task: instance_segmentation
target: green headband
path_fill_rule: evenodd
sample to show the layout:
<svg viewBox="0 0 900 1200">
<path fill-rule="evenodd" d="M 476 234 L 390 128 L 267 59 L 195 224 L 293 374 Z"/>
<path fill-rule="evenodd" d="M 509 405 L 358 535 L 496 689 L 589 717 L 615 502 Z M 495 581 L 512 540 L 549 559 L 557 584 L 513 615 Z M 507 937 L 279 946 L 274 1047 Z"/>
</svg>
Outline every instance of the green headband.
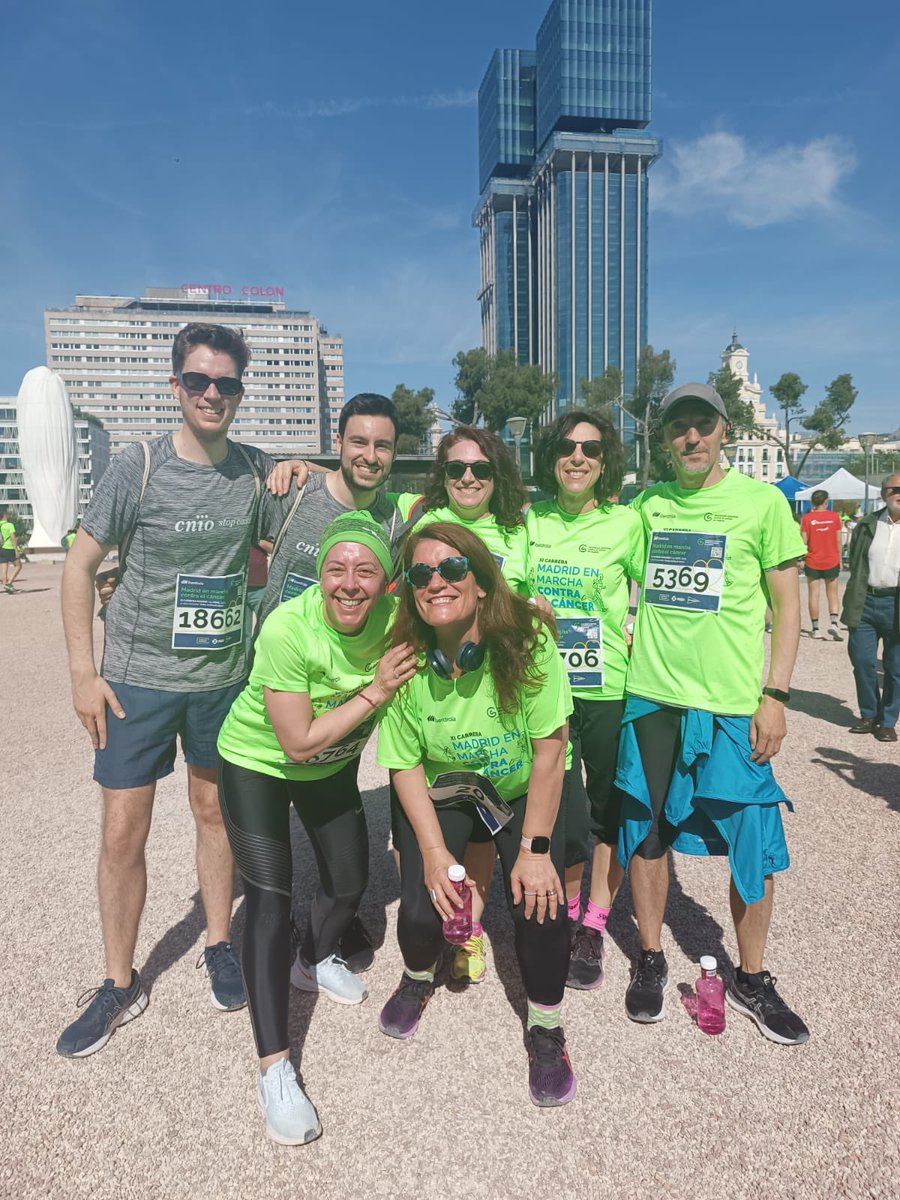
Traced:
<svg viewBox="0 0 900 1200">
<path fill-rule="evenodd" d="M 347 542 L 363 545 L 372 551 L 384 571 L 386 579 L 390 579 L 393 572 L 393 566 L 390 542 L 382 527 L 363 510 L 340 515 L 331 522 L 324 532 L 316 562 L 317 574 L 321 575 L 323 563 L 330 549 L 337 544 Z"/>
</svg>

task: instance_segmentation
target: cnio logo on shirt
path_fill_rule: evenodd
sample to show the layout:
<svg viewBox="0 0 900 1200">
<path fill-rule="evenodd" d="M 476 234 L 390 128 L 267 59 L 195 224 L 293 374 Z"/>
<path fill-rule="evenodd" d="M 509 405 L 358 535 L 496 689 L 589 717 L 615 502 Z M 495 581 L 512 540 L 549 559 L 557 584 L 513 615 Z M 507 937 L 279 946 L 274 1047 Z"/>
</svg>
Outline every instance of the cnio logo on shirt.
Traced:
<svg viewBox="0 0 900 1200">
<path fill-rule="evenodd" d="M 582 553 L 603 554 L 609 551 L 609 547 L 603 546 L 603 547 L 586 544 L 581 544 L 578 550 Z"/>
<path fill-rule="evenodd" d="M 198 514 L 195 518 L 186 520 L 179 520 L 174 523 L 174 531 L 180 533 L 184 532 L 191 533 L 212 531 L 216 526 L 216 522 L 209 518 L 208 514 Z"/>
<path fill-rule="evenodd" d="M 295 544 L 295 549 L 310 556 L 315 557 L 318 555 L 319 545 L 300 541 Z"/>
<path fill-rule="evenodd" d="M 224 528 L 233 528 L 246 527 L 252 523 L 252 517 L 244 518 L 224 518 L 218 522 L 219 527 Z"/>
<path fill-rule="evenodd" d="M 722 514 L 706 513 L 704 516 L 704 520 L 709 523 L 723 523 L 732 521 L 738 519 L 736 514 Z"/>
</svg>

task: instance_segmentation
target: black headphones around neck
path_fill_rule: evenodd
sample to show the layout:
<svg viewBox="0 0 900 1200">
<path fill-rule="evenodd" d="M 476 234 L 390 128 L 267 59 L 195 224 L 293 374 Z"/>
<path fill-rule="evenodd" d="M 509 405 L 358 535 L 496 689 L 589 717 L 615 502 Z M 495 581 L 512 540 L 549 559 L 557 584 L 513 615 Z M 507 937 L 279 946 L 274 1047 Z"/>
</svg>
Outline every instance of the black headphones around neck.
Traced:
<svg viewBox="0 0 900 1200">
<path fill-rule="evenodd" d="M 482 665 L 485 654 L 484 644 L 468 641 L 461 644 L 452 663 L 443 651 L 436 647 L 428 648 L 426 655 L 428 664 L 439 677 L 446 679 L 452 678 L 456 666 L 463 673 L 475 671 Z"/>
</svg>

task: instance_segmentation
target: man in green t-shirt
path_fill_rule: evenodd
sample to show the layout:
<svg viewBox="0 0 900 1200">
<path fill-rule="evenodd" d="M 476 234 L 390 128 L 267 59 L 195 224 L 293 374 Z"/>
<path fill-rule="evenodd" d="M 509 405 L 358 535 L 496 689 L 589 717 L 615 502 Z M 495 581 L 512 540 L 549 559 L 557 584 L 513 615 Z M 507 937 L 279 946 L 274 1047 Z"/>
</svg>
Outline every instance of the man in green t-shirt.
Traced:
<svg viewBox="0 0 900 1200">
<path fill-rule="evenodd" d="M 660 406 L 664 441 L 675 471 L 676 481 L 647 488 L 633 503 L 645 523 L 648 550 L 628 678 L 617 778 L 623 797 L 618 856 L 629 872 L 642 949 L 625 998 L 629 1018 L 643 1023 L 661 1020 L 668 973 L 660 936 L 668 891 L 668 848 L 695 854 L 728 854 L 731 870 L 731 904 L 741 961 L 727 992 L 729 1005 L 753 1019 L 765 1037 L 782 1045 L 807 1041 L 808 1029 L 779 995 L 762 963 L 773 904 L 773 873 L 789 865 L 779 806 L 788 803 L 769 767 L 786 734 L 785 708 L 799 640 L 800 610 L 797 562 L 805 549 L 785 500 L 778 490 L 720 466 L 721 448 L 727 432 L 727 413 L 721 397 L 707 384 L 688 384 L 672 390 Z M 762 696 L 763 636 L 767 598 L 774 614 L 770 661 Z"/>
<path fill-rule="evenodd" d="M 11 509 L 5 508 L 0 513 L 0 566 L 2 566 L 3 586 L 5 591 L 11 594 L 16 591 L 13 585 L 21 570 L 21 561 Z M 12 565 L 12 572 L 10 576 L 10 565 Z"/>
</svg>

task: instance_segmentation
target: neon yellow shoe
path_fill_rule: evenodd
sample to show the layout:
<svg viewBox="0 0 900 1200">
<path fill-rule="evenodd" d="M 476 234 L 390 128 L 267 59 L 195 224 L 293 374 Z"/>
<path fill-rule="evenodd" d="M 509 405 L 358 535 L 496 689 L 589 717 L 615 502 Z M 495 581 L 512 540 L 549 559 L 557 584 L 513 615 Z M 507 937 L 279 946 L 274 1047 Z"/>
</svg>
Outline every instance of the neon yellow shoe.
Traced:
<svg viewBox="0 0 900 1200">
<path fill-rule="evenodd" d="M 454 947 L 451 969 L 452 977 L 457 980 L 466 980 L 472 984 L 478 984 L 484 981 L 486 973 L 486 964 L 484 934 L 480 932 L 471 936 L 464 944 Z"/>
</svg>

